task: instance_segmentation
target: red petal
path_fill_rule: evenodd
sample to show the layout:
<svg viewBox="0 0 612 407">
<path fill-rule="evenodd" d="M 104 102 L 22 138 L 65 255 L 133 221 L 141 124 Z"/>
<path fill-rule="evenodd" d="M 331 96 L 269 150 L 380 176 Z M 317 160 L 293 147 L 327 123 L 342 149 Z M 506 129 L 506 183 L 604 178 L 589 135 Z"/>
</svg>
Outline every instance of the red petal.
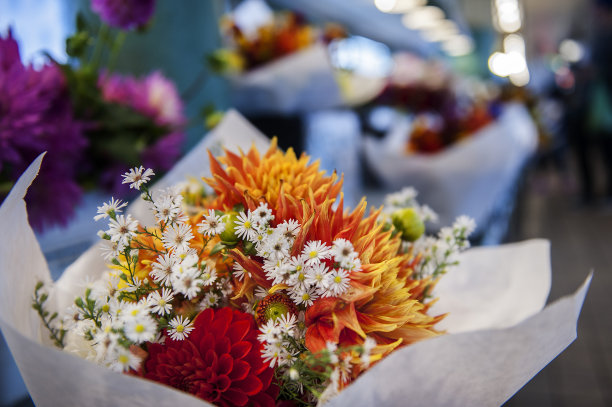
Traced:
<svg viewBox="0 0 612 407">
<path fill-rule="evenodd" d="M 232 319 L 232 313 L 230 308 L 226 307 L 218 310 L 213 321 L 212 326 L 206 328 L 217 338 L 224 337 Z"/>
<path fill-rule="evenodd" d="M 243 391 L 233 389 L 229 389 L 222 394 L 222 398 L 226 400 L 231 404 L 238 406 L 243 406 L 247 404 L 248 400 L 247 396 Z"/>
<path fill-rule="evenodd" d="M 230 385 L 231 385 L 232 381 L 229 377 L 225 375 L 222 375 L 217 378 L 216 384 L 218 392 L 224 392 L 229 389 Z"/>
<path fill-rule="evenodd" d="M 229 328 L 226 335 L 230 338 L 231 342 L 234 343 L 238 342 L 244 339 L 248 332 L 251 327 L 250 321 L 244 320 L 242 321 L 234 322 Z"/>
<path fill-rule="evenodd" d="M 235 360 L 233 365 L 233 369 L 229 375 L 229 376 L 232 380 L 236 380 L 236 381 L 244 379 L 249 373 L 251 369 L 250 365 L 246 362 L 241 360 Z"/>
<path fill-rule="evenodd" d="M 232 370 L 233 366 L 233 358 L 228 354 L 224 354 L 219 358 L 218 365 L 217 374 L 220 375 L 225 375 L 229 374 Z"/>
<path fill-rule="evenodd" d="M 275 407 L 276 403 L 275 398 L 268 394 L 263 392 L 258 394 L 251 399 L 251 401 L 256 402 L 261 406 L 264 407 Z M 292 403 L 290 404 L 285 404 L 288 406 L 293 406 L 294 404 Z"/>
<path fill-rule="evenodd" d="M 218 355 L 229 353 L 231 348 L 231 344 L 229 338 L 228 338 L 224 336 L 223 337 L 219 337 L 217 338 L 217 342 L 215 345 L 215 350 Z"/>
<path fill-rule="evenodd" d="M 252 349 L 253 345 L 249 342 L 244 341 L 235 343 L 233 344 L 230 351 L 231 356 L 235 359 L 241 359 L 245 357 L 249 352 Z"/>
<path fill-rule="evenodd" d="M 249 375 L 244 379 L 240 381 L 233 381 L 233 388 L 238 388 L 243 391 L 248 395 L 253 395 L 259 392 L 263 389 L 263 384 L 260 379 L 253 375 Z"/>
</svg>

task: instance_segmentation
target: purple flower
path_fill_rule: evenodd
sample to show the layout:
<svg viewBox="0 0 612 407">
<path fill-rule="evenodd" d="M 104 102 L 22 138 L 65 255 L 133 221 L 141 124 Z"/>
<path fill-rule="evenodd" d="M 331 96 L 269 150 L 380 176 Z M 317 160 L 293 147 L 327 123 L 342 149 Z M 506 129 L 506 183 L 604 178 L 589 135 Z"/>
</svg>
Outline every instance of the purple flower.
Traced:
<svg viewBox="0 0 612 407">
<path fill-rule="evenodd" d="M 57 223 L 65 224 L 73 212 L 74 207 L 80 199 L 80 190 L 75 182 L 77 166 L 88 141 L 83 137 L 84 123 L 75 120 L 67 89 L 61 71 L 54 65 L 46 65 L 38 71 L 21 63 L 18 46 L 9 29 L 8 38 L 0 38 L 0 180 L 14 181 L 41 152 L 48 151 L 41 169 L 41 176 L 34 181 L 26 197 L 31 225 L 40 230 L 45 226 Z"/>
<path fill-rule="evenodd" d="M 91 6 L 92 10 L 99 14 L 102 20 L 109 25 L 121 29 L 128 30 L 144 26 L 150 19 L 154 11 L 155 5 L 155 0 L 91 0 Z"/>
</svg>

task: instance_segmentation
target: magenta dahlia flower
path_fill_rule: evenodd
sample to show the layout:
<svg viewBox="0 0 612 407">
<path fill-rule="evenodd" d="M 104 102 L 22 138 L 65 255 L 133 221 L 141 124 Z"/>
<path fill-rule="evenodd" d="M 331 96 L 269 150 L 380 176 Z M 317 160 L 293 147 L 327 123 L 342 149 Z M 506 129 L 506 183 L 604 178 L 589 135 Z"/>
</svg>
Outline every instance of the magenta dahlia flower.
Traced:
<svg viewBox="0 0 612 407">
<path fill-rule="evenodd" d="M 41 230 L 45 225 L 66 224 L 81 196 L 81 190 L 75 181 L 80 160 L 87 143 L 84 133 L 85 124 L 75 119 L 68 92 L 62 73 L 55 65 L 45 65 L 39 71 L 22 63 L 17 43 L 9 30 L 7 38 L 0 37 L 0 180 L 13 182 L 41 152 L 47 151 L 39 176 L 32 185 L 26 197 L 30 222 L 36 229 Z"/>
<path fill-rule="evenodd" d="M 149 355 L 145 363 L 144 377 L 190 393 L 219 406 L 275 406 L 275 400 L 279 389 L 271 383 L 275 372 L 262 360 L 260 352 L 261 345 L 257 338 L 258 330 L 252 315 L 226 307 L 217 310 L 207 309 L 201 312 L 194 320 L 194 329 L 185 340 L 176 340 L 167 337 L 164 344 L 149 344 Z"/>
<path fill-rule="evenodd" d="M 146 25 L 151 18 L 155 8 L 155 0 L 91 0 L 91 7 L 94 12 L 98 13 L 101 19 L 106 23 L 111 26 L 125 30 L 129 30 Z"/>
</svg>

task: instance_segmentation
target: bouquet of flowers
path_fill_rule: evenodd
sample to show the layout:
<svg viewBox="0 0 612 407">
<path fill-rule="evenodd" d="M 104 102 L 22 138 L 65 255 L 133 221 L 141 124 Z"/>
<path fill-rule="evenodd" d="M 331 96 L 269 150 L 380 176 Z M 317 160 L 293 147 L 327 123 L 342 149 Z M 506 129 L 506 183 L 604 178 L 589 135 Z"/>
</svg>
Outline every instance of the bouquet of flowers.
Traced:
<svg viewBox="0 0 612 407">
<path fill-rule="evenodd" d="M 21 198 L 39 167 L 41 157 L 28 169 L 0 210 L 0 224 L 16 232 L 10 240 L 0 235 L 0 257 L 7 284 L 0 285 L 0 324 L 37 404 L 145 405 L 174 402 L 189 406 L 203 405 L 182 391 L 218 405 L 335 404 L 361 399 L 361 403 L 393 403 L 393 397 L 404 397 L 411 405 L 441 405 L 443 400 L 485 405 L 502 402 L 575 338 L 575 323 L 585 289 L 540 313 L 550 280 L 539 243 L 497 251 L 481 251 L 465 258 L 472 267 L 483 260 L 505 272 L 526 257 L 537 267 L 519 267 L 526 275 L 505 274 L 500 286 L 521 291 L 522 300 L 488 313 L 479 306 L 479 328 L 494 327 L 498 329 L 449 336 L 434 326 L 444 318 L 431 299 L 440 274 L 457 263 L 456 251 L 466 248 L 473 222 L 464 217 L 435 237 L 423 237 L 423 221 L 433 216 L 431 210 L 416 203 L 414 191 L 407 190 L 391 197 L 387 215 L 381 208 L 366 214 L 365 201 L 349 212 L 342 206 L 341 177 L 325 174 L 305 156 L 279 151 L 274 142 L 263 156 L 255 148 L 239 153 L 227 152 L 218 159 L 209 154 L 210 173 L 206 180 L 209 190 L 202 185 L 185 184 L 159 190 L 147 186 L 154 172 L 139 166 L 124 174 L 123 182 L 140 191 L 156 222 L 152 227 L 138 221 L 139 213 L 124 213 L 125 204 L 114 199 L 99 207 L 96 218 L 109 220 L 108 228 L 99 233 L 104 243 L 72 265 L 52 287 L 28 224 Z M 488 363 L 510 355 L 521 361 L 511 373 L 502 369 L 489 391 L 477 392 L 468 382 L 491 379 Z M 430 367 L 452 369 L 448 359 L 462 355 L 474 360 L 471 375 L 432 372 Z M 48 338 L 64 349 L 63 353 L 39 344 Z M 25 288 L 33 289 L 33 304 L 24 303 Z M 465 305 L 479 296 L 468 289 Z M 100 267 L 100 246 L 109 263 Z M 43 324 L 26 309 L 32 304 Z M 441 391 L 431 389 L 440 380 L 446 381 Z M 500 305 L 504 296 L 494 296 L 489 302 Z M 84 288 L 74 280 L 89 275 Z M 367 387 L 380 379 L 390 382 Z"/>
<path fill-rule="evenodd" d="M 183 104 L 173 83 L 156 71 L 142 79 L 113 73 L 113 67 L 128 30 L 141 29 L 149 22 L 154 11 L 154 1 L 146 1 L 126 7 L 123 3 L 111 0 L 92 0 L 91 7 L 101 18 L 101 22 L 89 22 L 80 14 L 77 19 L 77 31 L 66 40 L 66 52 L 72 59 L 67 63 L 50 62 L 39 69 L 24 65 L 20 58 L 18 46 L 10 29 L 6 38 L 0 37 L 0 104 L 4 113 L 0 119 L 0 201 L 4 198 L 18 177 L 43 150 L 49 152 L 41 176 L 30 189 L 28 200 L 31 222 L 37 230 L 56 224 L 66 224 L 79 201 L 83 189 L 100 188 L 124 196 L 128 191 L 116 182 L 116 177 L 130 167 L 142 162 L 163 171 L 169 170 L 181 153 L 185 120 Z"/>
<path fill-rule="evenodd" d="M 410 154 L 418 153 L 427 154 L 436 153 L 453 144 L 474 135 L 479 130 L 493 121 L 493 118 L 484 104 L 475 103 L 469 106 L 456 109 L 439 114 L 432 112 L 422 113 L 415 115 L 410 133 L 406 145 L 406 152 Z"/>
<path fill-rule="evenodd" d="M 330 63 L 326 45 L 332 40 L 346 35 L 342 27 L 329 23 L 323 31 L 308 23 L 299 15 L 290 11 L 274 12 L 262 1 L 252 0 L 241 3 L 231 14 L 221 18 L 220 25 L 222 37 L 227 45 L 210 55 L 209 63 L 213 70 L 227 76 L 232 86 L 232 102 L 240 111 L 251 113 L 291 113 L 308 111 L 342 105 L 342 96 L 336 82 L 334 70 Z M 257 14 L 260 18 L 252 18 L 260 24 L 252 26 L 241 23 L 245 14 L 251 16 Z"/>
</svg>

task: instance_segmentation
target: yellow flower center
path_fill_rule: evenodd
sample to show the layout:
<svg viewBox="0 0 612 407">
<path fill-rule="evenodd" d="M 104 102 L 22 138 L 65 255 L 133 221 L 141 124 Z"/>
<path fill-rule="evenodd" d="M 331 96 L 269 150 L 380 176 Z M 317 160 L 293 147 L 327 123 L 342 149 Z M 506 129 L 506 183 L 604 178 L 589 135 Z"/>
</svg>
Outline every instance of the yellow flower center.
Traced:
<svg viewBox="0 0 612 407">
<path fill-rule="evenodd" d="M 296 268 L 296 271 L 300 272 L 302 269 L 303 268 L 302 265 L 298 265 Z"/>
<path fill-rule="evenodd" d="M 250 221 L 245 221 L 244 224 L 244 228 L 246 229 L 250 229 L 252 225 Z"/>
<path fill-rule="evenodd" d="M 342 278 L 341 276 L 337 276 L 334 278 L 334 282 L 336 283 L 340 283 L 342 282 Z"/>
<path fill-rule="evenodd" d="M 308 293 L 304 293 L 302 296 L 302 300 L 304 301 L 308 301 L 310 299 L 310 295 Z"/>
<path fill-rule="evenodd" d="M 145 329 L 144 325 L 140 324 L 137 324 L 135 327 L 135 332 L 139 333 L 143 333 L 145 330 Z"/>
<path fill-rule="evenodd" d="M 317 257 L 318 253 L 318 252 L 313 250 L 313 251 L 310 252 L 309 255 L 310 258 L 314 258 Z"/>
<path fill-rule="evenodd" d="M 182 325 L 178 325 L 176 328 L 176 332 L 180 333 L 184 332 L 184 326 Z"/>
<path fill-rule="evenodd" d="M 160 307 L 164 307 L 167 304 L 165 300 L 161 299 L 160 299 L 158 303 L 158 304 Z"/>
<path fill-rule="evenodd" d="M 129 357 L 126 355 L 125 354 L 121 354 L 118 358 L 119 363 L 123 365 L 127 365 L 129 362 Z"/>
<path fill-rule="evenodd" d="M 104 304 L 101 309 L 103 310 L 101 311 L 108 313 L 110 309 L 110 305 L 108 304 Z"/>
</svg>

